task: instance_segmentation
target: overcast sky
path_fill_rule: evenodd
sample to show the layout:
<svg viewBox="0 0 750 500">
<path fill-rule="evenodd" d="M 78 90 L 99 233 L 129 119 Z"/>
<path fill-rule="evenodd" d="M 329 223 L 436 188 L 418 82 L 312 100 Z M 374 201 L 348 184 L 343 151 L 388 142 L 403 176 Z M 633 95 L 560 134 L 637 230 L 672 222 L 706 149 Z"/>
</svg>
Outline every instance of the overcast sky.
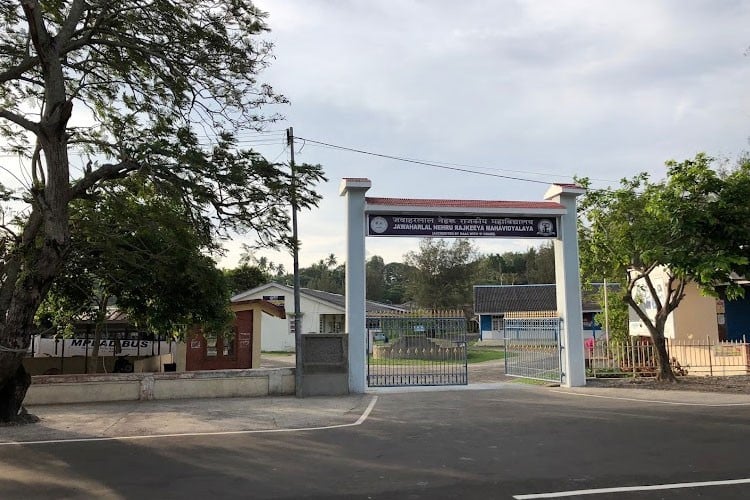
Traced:
<svg viewBox="0 0 750 500">
<path fill-rule="evenodd" d="M 300 213 L 301 263 L 305 267 L 333 253 L 343 262 L 345 254 L 344 200 L 337 195 L 341 177 L 367 177 L 373 181 L 369 196 L 540 201 L 550 182 L 570 182 L 573 175 L 591 177 L 598 188 L 616 184 L 619 179 L 645 170 L 661 179 L 665 160 L 690 158 L 700 151 L 731 160 L 747 150 L 750 133 L 750 34 L 750 1 L 633 0 L 582 1 L 432 0 L 257 0 L 257 5 L 268 13 L 276 61 L 261 77 L 290 99 L 291 105 L 277 108 L 287 119 L 270 127 L 273 132 L 259 141 L 257 136 L 244 137 L 271 160 L 288 161 L 282 130 L 291 125 L 298 137 L 390 155 L 462 165 L 474 170 L 538 181 L 528 182 L 444 170 L 322 147 L 309 142 L 297 145 L 296 161 L 322 164 L 329 180 L 318 188 L 324 198 L 317 210 Z M 402 260 L 405 252 L 417 249 L 417 239 L 376 238 L 367 240 L 367 256 L 380 255 L 388 262 Z M 524 251 L 533 240 L 474 240 L 481 252 Z M 228 242 L 229 255 L 219 262 L 225 267 L 236 265 L 242 241 L 252 242 L 249 234 Z M 258 253 L 291 269 L 291 257 L 284 253 Z"/>
<path fill-rule="evenodd" d="M 600 188 L 645 170 L 662 179 L 665 159 L 685 159 L 701 151 L 732 160 L 747 149 L 750 132 L 750 56 L 744 55 L 750 43 L 750 1 L 511 1 L 261 0 L 256 3 L 268 13 L 276 60 L 264 78 L 292 101 L 280 110 L 287 120 L 270 128 L 277 131 L 292 125 L 296 136 L 385 154 L 472 166 L 476 170 L 542 181 L 526 182 L 449 171 L 331 149 L 309 143 L 297 147 L 296 161 L 322 164 L 330 181 L 318 187 L 324 198 L 318 209 L 300 214 L 301 264 L 306 266 L 334 252 L 342 262 L 345 254 L 344 200 L 337 195 L 341 177 L 368 177 L 373 183 L 368 196 L 467 199 L 542 200 L 550 181 L 570 181 L 573 175 L 592 177 Z M 405 251 L 417 249 L 418 239 L 367 239 L 368 256 L 379 254 L 388 262 L 401 260 Z M 526 250 L 532 240 L 475 240 L 480 251 Z M 280 135 L 270 135 L 272 144 L 261 146 L 269 157 L 289 158 Z M 283 254 L 266 255 L 291 269 L 291 258 Z M 232 264 L 240 253 L 232 250 L 223 265 Z"/>
</svg>

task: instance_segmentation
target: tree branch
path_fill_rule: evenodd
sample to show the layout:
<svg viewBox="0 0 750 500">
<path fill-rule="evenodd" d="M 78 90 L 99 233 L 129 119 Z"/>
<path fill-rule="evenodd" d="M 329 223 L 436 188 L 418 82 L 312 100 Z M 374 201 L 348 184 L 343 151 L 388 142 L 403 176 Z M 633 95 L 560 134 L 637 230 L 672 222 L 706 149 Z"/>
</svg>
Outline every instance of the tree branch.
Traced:
<svg viewBox="0 0 750 500">
<path fill-rule="evenodd" d="M 657 332 L 656 326 L 651 319 L 635 300 L 631 294 L 626 294 L 623 299 L 634 311 L 639 318 L 646 326 L 650 333 L 651 333 L 652 337 L 656 338 Z"/>
<path fill-rule="evenodd" d="M 86 3 L 85 0 L 74 0 L 71 6 L 69 13 L 55 39 L 58 47 L 61 47 L 69 41 L 73 34 L 81 18 L 86 7 Z"/>
<path fill-rule="evenodd" d="M 128 173 L 139 169 L 140 165 L 131 161 L 126 161 L 115 164 L 107 164 L 103 165 L 97 169 L 88 173 L 81 179 L 74 183 L 70 190 L 69 195 L 71 200 L 80 197 L 90 188 L 101 181 L 124 177 Z"/>
<path fill-rule="evenodd" d="M 4 71 L 0 72 L 0 83 L 3 83 L 12 80 L 21 78 L 24 73 L 34 68 L 39 62 L 39 58 L 35 56 L 31 57 L 27 57 L 22 61 L 14 66 Z"/>
<path fill-rule="evenodd" d="M 48 57 L 50 37 L 42 19 L 40 6 L 37 0 L 22 0 L 21 2 L 29 27 L 29 34 L 39 58 L 43 61 Z"/>
<path fill-rule="evenodd" d="M 667 314 L 671 313 L 677 307 L 684 296 L 685 280 L 677 278 L 670 274 L 668 285 L 668 297 L 666 306 L 667 310 Z M 679 281 L 679 285 L 673 289 L 673 285 L 675 281 Z"/>
<path fill-rule="evenodd" d="M 661 311 L 664 306 L 663 305 L 661 299 L 658 294 L 651 279 L 650 274 L 644 275 L 644 280 L 655 303 L 657 311 Z"/>
<path fill-rule="evenodd" d="M 39 124 L 28 119 L 18 114 L 3 108 L 0 108 L 0 118 L 4 118 L 10 121 L 35 134 L 39 134 L 40 130 Z"/>
</svg>

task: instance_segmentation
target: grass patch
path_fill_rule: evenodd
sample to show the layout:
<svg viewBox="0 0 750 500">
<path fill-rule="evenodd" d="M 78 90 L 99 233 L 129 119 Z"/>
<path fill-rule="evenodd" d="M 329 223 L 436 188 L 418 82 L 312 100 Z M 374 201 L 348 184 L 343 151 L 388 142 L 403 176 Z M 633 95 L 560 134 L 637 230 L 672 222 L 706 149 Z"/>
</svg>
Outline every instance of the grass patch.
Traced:
<svg viewBox="0 0 750 500">
<path fill-rule="evenodd" d="M 511 383 L 523 384 L 528 385 L 544 386 L 548 386 L 552 384 L 557 384 L 554 382 L 546 381 L 537 379 L 521 378 L 514 378 Z"/>
<path fill-rule="evenodd" d="M 500 360 L 505 358 L 505 352 L 502 350 L 470 347 L 467 351 L 467 359 L 468 363 L 479 363 L 494 360 Z"/>
</svg>

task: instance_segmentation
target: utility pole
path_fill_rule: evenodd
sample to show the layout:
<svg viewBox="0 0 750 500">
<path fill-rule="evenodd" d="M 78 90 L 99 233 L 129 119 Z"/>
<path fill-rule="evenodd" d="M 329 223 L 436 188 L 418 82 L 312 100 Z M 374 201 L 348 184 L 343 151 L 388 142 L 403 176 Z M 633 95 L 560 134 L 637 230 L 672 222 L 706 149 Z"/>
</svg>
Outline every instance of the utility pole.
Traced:
<svg viewBox="0 0 750 500">
<path fill-rule="evenodd" d="M 605 277 L 603 281 L 604 290 L 604 294 L 605 310 L 604 309 L 605 317 L 605 338 L 608 343 L 609 339 L 609 318 L 608 295 L 608 285 L 607 280 Z"/>
<path fill-rule="evenodd" d="M 301 397 L 302 393 L 302 347 L 300 299 L 299 251 L 299 247 L 297 217 L 298 206 L 297 199 L 296 172 L 294 154 L 294 142 L 293 127 L 287 128 L 287 144 L 290 149 L 291 187 L 292 223 L 292 240 L 294 291 L 294 317 L 293 321 L 295 336 L 295 392 L 297 397 Z"/>
</svg>

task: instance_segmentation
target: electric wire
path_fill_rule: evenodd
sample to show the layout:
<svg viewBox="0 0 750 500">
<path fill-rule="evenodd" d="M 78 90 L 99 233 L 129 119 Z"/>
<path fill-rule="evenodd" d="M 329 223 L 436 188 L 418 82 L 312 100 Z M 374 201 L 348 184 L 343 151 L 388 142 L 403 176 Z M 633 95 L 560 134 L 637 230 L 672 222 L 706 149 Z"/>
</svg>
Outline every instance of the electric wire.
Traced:
<svg viewBox="0 0 750 500">
<path fill-rule="evenodd" d="M 444 165 L 435 162 L 413 159 L 380 153 L 373 152 L 360 149 L 337 145 L 302 137 L 295 138 L 311 143 L 335 149 L 353 152 L 361 154 L 426 166 L 448 170 L 487 176 L 492 177 L 525 182 L 544 184 L 549 184 L 549 180 L 540 180 L 481 171 L 473 169 L 477 167 L 467 168 Z"/>
</svg>

